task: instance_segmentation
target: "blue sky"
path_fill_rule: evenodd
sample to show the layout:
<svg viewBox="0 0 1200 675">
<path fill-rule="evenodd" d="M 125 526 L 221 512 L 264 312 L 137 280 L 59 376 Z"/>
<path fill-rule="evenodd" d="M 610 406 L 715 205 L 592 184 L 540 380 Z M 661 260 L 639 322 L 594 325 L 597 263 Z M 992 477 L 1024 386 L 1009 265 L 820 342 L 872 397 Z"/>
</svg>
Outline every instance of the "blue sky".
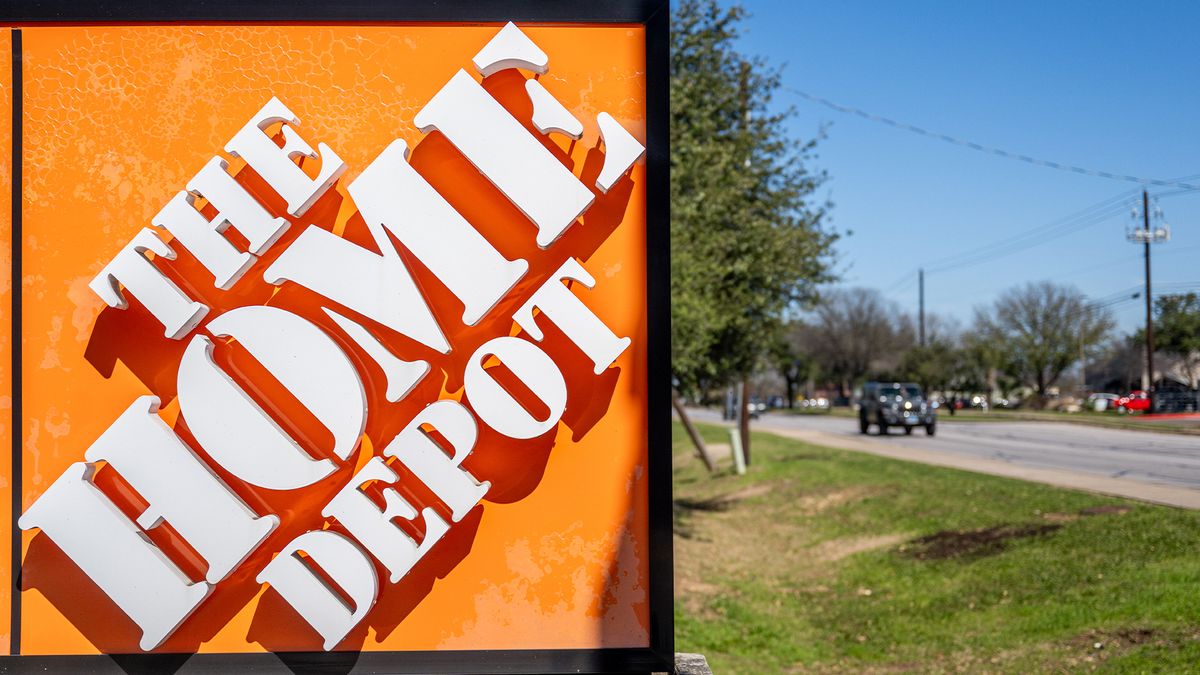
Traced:
<svg viewBox="0 0 1200 675">
<path fill-rule="evenodd" d="M 1028 2 L 830 2 L 750 0 L 740 48 L 783 67 L 785 84 L 842 104 L 978 143 L 1069 164 L 1149 178 L 1172 179 L 1191 175 L 1200 184 L 1200 3 Z M 828 122 L 817 164 L 831 175 L 823 191 L 835 202 L 832 224 L 841 232 L 853 231 L 838 244 L 839 266 L 845 284 L 875 287 L 916 313 L 916 267 L 1046 225 L 1127 192 L 1117 212 L 1062 236 L 1013 254 L 926 275 L 927 310 L 969 322 L 974 305 L 989 304 L 1001 291 L 1026 281 L 1047 279 L 1075 285 L 1091 298 L 1105 298 L 1143 284 L 1141 247 L 1125 240 L 1136 184 L 1057 171 L 984 154 L 840 113 L 781 91 L 777 103 L 796 107 L 792 132 L 807 139 Z M 1166 196 L 1159 200 L 1173 240 L 1154 247 L 1154 283 L 1164 289 L 1200 286 L 1200 191 Z M 1144 307 L 1139 299 L 1112 308 L 1120 330 L 1131 331 L 1143 322 Z M 1151 187 L 1151 196 L 1173 190 Z"/>
</svg>

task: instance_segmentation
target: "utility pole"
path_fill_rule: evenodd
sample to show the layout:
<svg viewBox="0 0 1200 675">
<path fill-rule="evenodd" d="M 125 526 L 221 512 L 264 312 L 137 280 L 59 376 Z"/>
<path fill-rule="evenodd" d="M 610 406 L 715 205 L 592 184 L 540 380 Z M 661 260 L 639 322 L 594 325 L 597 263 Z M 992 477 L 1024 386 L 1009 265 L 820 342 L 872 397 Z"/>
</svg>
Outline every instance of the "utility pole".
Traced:
<svg viewBox="0 0 1200 675">
<path fill-rule="evenodd" d="M 1151 244 L 1170 240 L 1170 227 L 1164 222 L 1156 229 L 1151 228 L 1148 191 L 1143 190 L 1141 227 L 1133 226 L 1127 233 L 1127 238 L 1134 243 L 1141 243 L 1144 248 L 1145 282 L 1145 352 L 1146 356 L 1145 389 L 1149 402 L 1149 412 L 1157 411 L 1156 398 L 1154 360 L 1153 299 L 1151 281 Z M 1162 212 L 1156 209 L 1155 217 L 1162 219 Z M 1136 207 L 1132 215 L 1136 218 Z"/>
<path fill-rule="evenodd" d="M 925 315 L 925 300 L 924 271 L 922 267 L 918 272 L 919 282 L 919 345 L 923 348 L 926 344 Z"/>
<path fill-rule="evenodd" d="M 1145 329 L 1146 375 L 1145 388 L 1149 402 L 1149 412 L 1157 411 L 1154 377 L 1154 349 L 1153 302 L 1151 279 L 1151 244 L 1170 240 L 1170 227 L 1164 222 L 1156 229 L 1151 228 L 1148 191 L 1143 190 L 1141 227 L 1135 226 L 1127 232 L 1127 237 L 1130 241 L 1143 244 L 1144 250 L 1145 280 Z M 1161 210 L 1156 209 L 1155 217 L 1162 219 Z M 1136 219 L 1136 207 L 1133 213 Z"/>
<path fill-rule="evenodd" d="M 1146 345 L 1146 357 L 1149 388 L 1147 392 L 1149 400 L 1149 412 L 1155 412 L 1154 353 L 1154 340 L 1152 316 L 1151 269 L 1151 247 L 1152 235 L 1150 225 L 1150 219 L 1148 191 L 1143 190 L 1143 227 L 1145 271 Z"/>
</svg>

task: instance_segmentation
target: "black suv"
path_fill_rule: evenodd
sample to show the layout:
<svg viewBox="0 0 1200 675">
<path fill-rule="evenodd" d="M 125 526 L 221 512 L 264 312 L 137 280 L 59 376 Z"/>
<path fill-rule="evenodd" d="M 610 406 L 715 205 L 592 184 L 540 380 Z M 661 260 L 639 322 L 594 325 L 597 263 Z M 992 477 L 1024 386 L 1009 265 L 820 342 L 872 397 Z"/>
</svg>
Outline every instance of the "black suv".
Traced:
<svg viewBox="0 0 1200 675">
<path fill-rule="evenodd" d="M 890 427 L 903 427 L 906 434 L 911 434 L 915 427 L 923 426 L 930 437 L 936 434 L 936 413 L 933 403 L 924 399 L 920 387 L 913 383 L 891 383 L 869 382 L 864 385 L 859 407 L 859 427 L 861 433 L 866 434 L 871 424 L 877 424 L 880 435 L 887 435 Z"/>
</svg>

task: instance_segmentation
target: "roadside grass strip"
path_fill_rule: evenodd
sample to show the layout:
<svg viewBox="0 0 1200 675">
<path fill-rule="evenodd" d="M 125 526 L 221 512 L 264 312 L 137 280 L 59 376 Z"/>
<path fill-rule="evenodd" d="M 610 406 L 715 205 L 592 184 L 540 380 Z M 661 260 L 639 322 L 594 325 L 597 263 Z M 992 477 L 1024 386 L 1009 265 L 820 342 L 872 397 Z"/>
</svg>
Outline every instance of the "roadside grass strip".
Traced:
<svg viewBox="0 0 1200 675">
<path fill-rule="evenodd" d="M 774 673 L 945 672 L 1192 672 L 1200 663 L 1200 513 L 810 445 L 765 433 L 752 434 L 752 463 L 747 474 L 735 476 L 727 458 L 711 478 L 695 457 L 679 424 L 673 429 L 677 651 L 704 653 L 720 675 Z M 726 439 L 727 429 L 699 424 L 709 443 Z"/>
<path fill-rule="evenodd" d="M 1072 413 L 1052 411 L 1014 410 L 1001 409 L 982 411 L 976 409 L 958 410 L 953 416 L 943 407 L 938 412 L 938 423 L 1005 422 L 1057 422 L 1107 428 L 1158 432 L 1189 435 L 1200 435 L 1200 415 L 1190 414 L 1170 414 L 1156 415 L 1134 414 L 1120 414 L 1116 412 L 1096 412 L 1084 411 Z M 774 414 L 789 415 L 824 415 L 847 418 L 857 418 L 857 412 L 848 406 L 829 409 L 811 409 L 779 410 Z"/>
</svg>

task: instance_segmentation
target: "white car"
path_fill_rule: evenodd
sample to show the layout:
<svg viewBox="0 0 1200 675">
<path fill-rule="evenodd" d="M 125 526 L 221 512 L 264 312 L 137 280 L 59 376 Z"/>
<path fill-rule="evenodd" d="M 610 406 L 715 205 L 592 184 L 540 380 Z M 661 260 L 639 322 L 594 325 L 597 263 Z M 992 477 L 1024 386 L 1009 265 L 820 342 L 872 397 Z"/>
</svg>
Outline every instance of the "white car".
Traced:
<svg viewBox="0 0 1200 675">
<path fill-rule="evenodd" d="M 1088 396 L 1086 409 L 1101 412 L 1109 410 L 1115 410 L 1118 406 L 1119 396 L 1115 394 L 1103 393 L 1096 393 Z"/>
</svg>

